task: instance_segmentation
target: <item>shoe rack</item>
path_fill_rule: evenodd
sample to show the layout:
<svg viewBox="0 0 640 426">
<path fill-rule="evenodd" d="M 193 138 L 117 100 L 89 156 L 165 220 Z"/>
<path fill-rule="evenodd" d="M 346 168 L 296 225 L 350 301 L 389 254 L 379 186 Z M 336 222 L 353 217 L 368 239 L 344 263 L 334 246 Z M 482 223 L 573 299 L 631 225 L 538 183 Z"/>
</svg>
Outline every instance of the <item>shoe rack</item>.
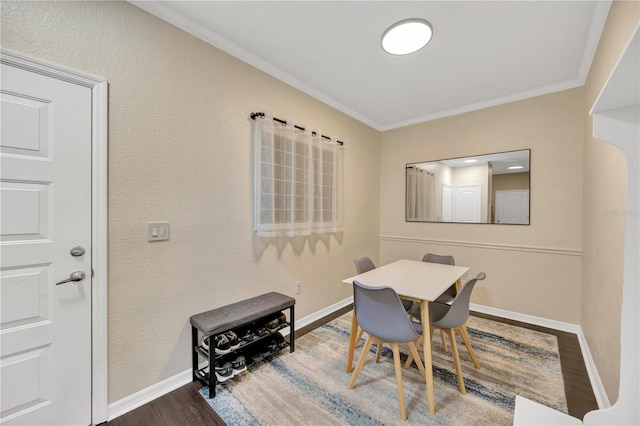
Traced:
<svg viewBox="0 0 640 426">
<path fill-rule="evenodd" d="M 215 397 L 216 384 L 221 383 L 216 376 L 216 367 L 233 360 L 242 355 L 249 370 L 261 362 L 267 362 L 279 354 L 282 349 L 288 347 L 290 352 L 294 352 L 294 309 L 295 299 L 276 293 L 268 294 L 202 313 L 191 317 L 192 331 L 192 363 L 193 381 L 199 381 L 208 387 L 210 398 Z M 223 353 L 216 353 L 216 341 L 215 336 L 229 332 L 233 331 L 240 340 L 236 345 Z M 282 335 L 281 331 L 289 327 L 289 335 L 286 341 Z M 202 343 L 204 337 L 209 337 L 207 349 Z M 286 318 L 286 310 L 289 314 L 288 322 Z M 277 341 L 274 346 L 272 340 Z"/>
</svg>

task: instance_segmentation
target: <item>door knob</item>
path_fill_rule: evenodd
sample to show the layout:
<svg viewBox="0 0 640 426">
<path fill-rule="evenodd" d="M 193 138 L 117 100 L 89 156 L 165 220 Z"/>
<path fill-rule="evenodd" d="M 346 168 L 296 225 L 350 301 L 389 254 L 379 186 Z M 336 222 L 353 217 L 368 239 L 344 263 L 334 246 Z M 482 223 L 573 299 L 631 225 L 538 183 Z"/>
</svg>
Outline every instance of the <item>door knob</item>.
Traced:
<svg viewBox="0 0 640 426">
<path fill-rule="evenodd" d="M 60 285 L 65 283 L 72 282 L 82 281 L 86 276 L 86 272 L 79 270 L 75 270 L 70 274 L 69 278 L 66 279 L 56 283 L 56 285 Z"/>
</svg>

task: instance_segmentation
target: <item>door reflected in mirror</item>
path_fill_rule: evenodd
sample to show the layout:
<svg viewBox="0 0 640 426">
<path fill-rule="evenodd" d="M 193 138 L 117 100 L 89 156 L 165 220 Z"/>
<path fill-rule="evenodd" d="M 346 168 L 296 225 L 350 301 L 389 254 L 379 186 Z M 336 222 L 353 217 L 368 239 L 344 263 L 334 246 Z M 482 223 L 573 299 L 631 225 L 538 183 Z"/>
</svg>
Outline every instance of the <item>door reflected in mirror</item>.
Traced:
<svg viewBox="0 0 640 426">
<path fill-rule="evenodd" d="M 530 149 L 406 164 L 406 222 L 437 222 L 529 225 L 530 221 Z"/>
</svg>

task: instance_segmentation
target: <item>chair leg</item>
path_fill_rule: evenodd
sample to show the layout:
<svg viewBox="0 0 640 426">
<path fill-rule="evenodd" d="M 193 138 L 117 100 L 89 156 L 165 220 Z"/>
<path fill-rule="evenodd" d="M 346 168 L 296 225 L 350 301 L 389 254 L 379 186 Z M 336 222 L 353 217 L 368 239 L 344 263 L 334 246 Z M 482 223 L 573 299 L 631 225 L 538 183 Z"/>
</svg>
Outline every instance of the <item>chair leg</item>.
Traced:
<svg viewBox="0 0 640 426">
<path fill-rule="evenodd" d="M 358 327 L 357 317 L 354 310 L 352 315 L 352 319 L 350 331 L 349 343 L 347 353 L 346 372 L 350 374 L 353 370 L 353 361 L 355 349 L 357 345 L 356 334 L 357 336 L 359 325 Z"/>
<path fill-rule="evenodd" d="M 400 411 L 400 415 L 402 420 L 406 420 L 407 419 L 402 382 L 401 366 L 399 348 L 397 343 L 390 343 L 391 348 L 393 352 L 395 374 L 398 390 L 398 398 Z"/>
<path fill-rule="evenodd" d="M 356 339 L 356 347 L 358 343 L 362 337 L 364 331 L 362 331 L 364 330 L 360 328 L 359 327 L 358 332 Z"/>
<path fill-rule="evenodd" d="M 379 363 L 382 349 L 383 344 L 381 342 L 377 344 L 376 355 L 375 362 L 378 363 Z"/>
<path fill-rule="evenodd" d="M 474 351 L 469 341 L 466 329 L 464 325 L 456 329 L 460 335 L 469 353 L 473 363 L 476 369 L 479 369 L 480 367 L 479 363 L 477 359 Z"/>
<path fill-rule="evenodd" d="M 426 381 L 426 373 L 423 365 L 417 350 L 416 343 L 412 342 L 409 342 L 408 344 L 410 352 L 410 356 L 412 356 L 415 361 L 418 368 L 423 377 Z"/>
<path fill-rule="evenodd" d="M 366 341 L 362 352 L 360 356 L 348 387 L 349 389 L 353 389 L 356 380 L 361 370 L 368 353 L 374 340 L 369 334 Z"/>
<path fill-rule="evenodd" d="M 461 365 L 460 362 L 457 347 L 455 340 L 455 334 L 453 329 L 447 329 L 450 338 L 452 351 L 455 365 L 457 374 L 458 380 L 459 389 L 462 394 L 466 394 L 466 391 L 463 378 Z"/>
<path fill-rule="evenodd" d="M 445 338 L 445 333 L 443 329 L 440 329 L 440 332 L 443 349 L 444 352 L 447 352 L 448 350 Z"/>
<path fill-rule="evenodd" d="M 413 353 L 412 355 L 411 352 L 408 356 L 404 366 L 405 369 L 410 367 L 414 359 Z M 421 344 L 422 344 L 423 337 L 421 334 L 418 339 L 415 341 L 415 345 L 418 346 Z"/>
</svg>

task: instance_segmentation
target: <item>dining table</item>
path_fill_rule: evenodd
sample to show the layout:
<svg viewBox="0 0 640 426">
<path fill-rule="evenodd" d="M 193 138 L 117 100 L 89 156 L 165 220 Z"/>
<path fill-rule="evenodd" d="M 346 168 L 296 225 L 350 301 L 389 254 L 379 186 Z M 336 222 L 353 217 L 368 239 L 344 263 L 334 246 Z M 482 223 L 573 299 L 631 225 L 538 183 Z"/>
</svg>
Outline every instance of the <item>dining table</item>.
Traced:
<svg viewBox="0 0 640 426">
<path fill-rule="evenodd" d="M 421 320 L 423 335 L 423 351 L 428 408 L 430 413 L 435 414 L 435 406 L 433 380 L 430 325 L 429 323 L 429 302 L 434 301 L 447 290 L 454 283 L 459 290 L 461 279 L 468 271 L 469 267 L 440 264 L 406 259 L 401 259 L 360 274 L 344 279 L 343 283 L 350 285 L 355 281 L 370 286 L 385 286 L 394 289 L 401 298 L 413 301 L 420 304 Z M 351 333 L 348 350 L 346 372 L 351 373 L 353 369 L 353 360 L 358 328 L 357 318 L 354 311 L 352 316 Z"/>
</svg>

